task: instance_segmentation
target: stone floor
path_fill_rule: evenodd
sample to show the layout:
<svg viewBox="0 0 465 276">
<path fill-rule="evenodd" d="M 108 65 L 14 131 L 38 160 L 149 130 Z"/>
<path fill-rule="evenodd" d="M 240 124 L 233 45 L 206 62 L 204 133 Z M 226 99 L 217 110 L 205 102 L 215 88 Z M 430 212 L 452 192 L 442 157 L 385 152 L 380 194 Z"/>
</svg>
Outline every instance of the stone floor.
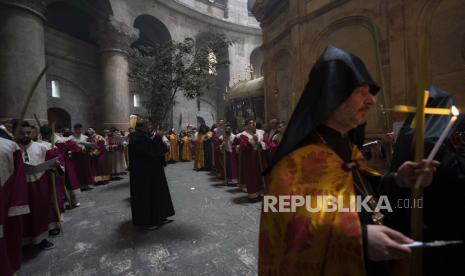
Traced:
<svg viewBox="0 0 465 276">
<path fill-rule="evenodd" d="M 192 162 L 167 165 L 166 172 L 176 213 L 174 222 L 154 231 L 145 231 L 132 226 L 129 201 L 129 183 L 127 178 L 99 187 L 81 194 L 81 207 L 66 212 L 63 225 L 64 235 L 51 239 L 57 247 L 49 251 L 36 252 L 33 248 L 25 248 L 23 265 L 19 275 L 74 275 L 78 276 L 95 275 L 256 275 L 257 250 L 260 203 L 248 204 L 246 195 L 237 188 L 223 186 L 220 181 L 206 172 L 196 172 L 192 170 Z"/>
</svg>

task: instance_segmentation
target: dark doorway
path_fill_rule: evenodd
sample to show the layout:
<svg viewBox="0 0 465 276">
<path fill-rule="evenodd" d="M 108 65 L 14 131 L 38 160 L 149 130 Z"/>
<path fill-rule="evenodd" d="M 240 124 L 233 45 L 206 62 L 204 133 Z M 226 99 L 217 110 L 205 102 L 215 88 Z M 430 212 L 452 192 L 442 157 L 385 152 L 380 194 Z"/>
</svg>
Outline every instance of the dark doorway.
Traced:
<svg viewBox="0 0 465 276">
<path fill-rule="evenodd" d="M 56 128 L 71 128 L 71 118 L 68 112 L 65 110 L 61 108 L 49 108 L 47 112 L 48 117 L 48 121 L 50 125 L 54 123 Z"/>
</svg>

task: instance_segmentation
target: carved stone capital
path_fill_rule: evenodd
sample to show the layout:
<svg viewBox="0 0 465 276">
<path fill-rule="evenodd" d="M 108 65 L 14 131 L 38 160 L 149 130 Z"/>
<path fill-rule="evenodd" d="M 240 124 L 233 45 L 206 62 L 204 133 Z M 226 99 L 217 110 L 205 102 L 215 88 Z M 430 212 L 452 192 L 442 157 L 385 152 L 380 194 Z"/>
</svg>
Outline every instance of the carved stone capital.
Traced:
<svg viewBox="0 0 465 276">
<path fill-rule="evenodd" d="M 20 8 L 24 9 L 37 15 L 43 19 L 45 20 L 46 7 L 46 3 L 47 4 L 45 0 L 0 0 L 0 4 L 3 4 Z"/>
<path fill-rule="evenodd" d="M 113 51 L 120 52 L 126 54 L 130 48 L 131 44 L 138 39 L 139 33 L 137 29 L 130 27 L 125 24 L 121 22 L 116 21 L 113 17 L 108 17 L 110 18 L 100 20 L 98 21 L 96 31 L 97 40 L 101 50 L 101 52 Z"/>
<path fill-rule="evenodd" d="M 289 0 L 257 0 L 253 7 L 252 12 L 255 16 L 257 20 L 263 25 L 268 24 L 271 20 L 279 15 L 283 10 L 287 8 L 289 4 Z"/>
</svg>

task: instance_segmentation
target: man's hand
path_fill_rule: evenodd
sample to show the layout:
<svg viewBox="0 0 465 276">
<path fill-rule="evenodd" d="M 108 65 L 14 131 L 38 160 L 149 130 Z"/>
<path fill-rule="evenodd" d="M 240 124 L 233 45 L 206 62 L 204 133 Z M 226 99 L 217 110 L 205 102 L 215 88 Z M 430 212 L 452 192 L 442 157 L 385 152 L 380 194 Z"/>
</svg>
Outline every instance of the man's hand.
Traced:
<svg viewBox="0 0 465 276">
<path fill-rule="evenodd" d="M 410 188 L 415 186 L 415 184 L 421 175 L 422 179 L 420 187 L 426 187 L 430 185 L 432 181 L 433 175 L 440 163 L 435 160 L 429 163 L 424 159 L 420 162 L 415 162 L 407 161 L 401 165 L 395 174 L 395 180 L 398 186 L 401 187 Z"/>
<path fill-rule="evenodd" d="M 405 236 L 401 233 L 392 229 L 382 225 L 367 225 L 367 248 L 368 258 L 373 261 L 383 261 L 403 258 L 411 254 L 411 249 L 402 244 L 412 243 L 414 241 L 409 238 Z"/>
</svg>

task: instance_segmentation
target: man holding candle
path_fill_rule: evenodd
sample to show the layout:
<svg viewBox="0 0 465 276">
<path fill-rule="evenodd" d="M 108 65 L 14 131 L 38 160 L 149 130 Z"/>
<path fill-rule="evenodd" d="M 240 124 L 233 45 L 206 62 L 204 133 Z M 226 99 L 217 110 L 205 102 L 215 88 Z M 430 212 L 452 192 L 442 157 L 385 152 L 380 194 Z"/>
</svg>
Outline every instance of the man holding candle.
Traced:
<svg viewBox="0 0 465 276">
<path fill-rule="evenodd" d="M 289 122 L 286 131 L 269 167 L 265 173 L 268 177 L 265 193 L 265 197 L 296 196 L 329 196 L 341 197 L 346 200 L 356 195 L 369 199 L 368 206 L 376 205 L 377 190 L 385 186 L 397 185 L 407 187 L 413 186 L 418 177 L 416 170 L 425 170 L 423 186 L 429 184 L 437 162 L 425 163 L 405 162 L 396 172 L 383 177 L 372 169 L 368 168 L 359 149 L 364 141 L 364 130 L 367 113 L 375 103 L 375 96 L 380 88 L 372 79 L 359 58 L 338 48 L 329 46 L 315 64 L 310 73 L 309 80 Z M 408 256 L 412 251 L 403 244 L 412 243 L 411 239 L 392 229 L 382 225 L 384 215 L 375 211 L 370 212 L 364 209 L 358 213 L 354 211 L 342 212 L 308 212 L 305 207 L 298 207 L 295 212 L 262 212 L 260 230 L 259 257 L 259 275 L 280 275 L 285 273 L 292 275 L 388 275 L 389 269 L 385 261 Z"/>
<path fill-rule="evenodd" d="M 463 146 L 453 142 L 453 138 L 465 128 L 465 119 L 462 115 L 456 122 L 457 116 L 427 115 L 425 119 L 425 156 L 441 161 L 433 180 L 433 184 L 424 190 L 423 203 L 423 241 L 428 242 L 438 240 L 465 240 L 465 221 L 463 217 L 465 206 L 463 202 L 465 195 L 465 154 Z M 465 248 L 463 244 L 437 248 L 427 248 L 423 250 L 423 269 L 424 275 L 465 275 L 465 267 L 462 262 L 465 255 Z M 405 122 L 399 134 L 395 148 L 391 170 L 395 170 L 406 160 L 411 159 L 414 153 L 414 147 L 411 142 L 415 130 L 410 126 L 414 116 L 410 115 Z M 453 99 L 445 92 L 434 86 L 430 86 L 427 107 L 440 108 L 451 108 L 454 103 Z M 392 217 L 392 227 L 406 233 L 410 233 L 410 209 L 396 209 Z M 390 193 L 395 200 L 404 200 L 410 198 L 410 190 L 392 186 Z"/>
</svg>

